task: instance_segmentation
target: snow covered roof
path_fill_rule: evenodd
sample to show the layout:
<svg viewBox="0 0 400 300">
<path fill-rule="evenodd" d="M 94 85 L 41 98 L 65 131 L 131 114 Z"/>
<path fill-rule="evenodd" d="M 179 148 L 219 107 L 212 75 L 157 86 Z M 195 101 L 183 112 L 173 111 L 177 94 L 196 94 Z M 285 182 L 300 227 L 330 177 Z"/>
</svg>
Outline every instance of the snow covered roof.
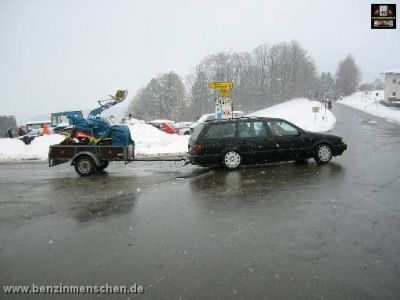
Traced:
<svg viewBox="0 0 400 300">
<path fill-rule="evenodd" d="M 149 123 L 172 123 L 170 122 L 174 123 L 175 122 L 171 120 L 161 119 L 157 119 L 155 120 L 149 121 Z"/>
<path fill-rule="evenodd" d="M 31 121 L 24 122 L 27 124 L 40 124 L 47 123 L 51 123 L 51 121 L 49 120 L 42 120 L 36 121 L 38 120 L 35 120 Z"/>
<path fill-rule="evenodd" d="M 394 69 L 388 70 L 382 73 L 387 74 L 400 74 L 400 68 L 396 68 L 398 69 Z"/>
</svg>

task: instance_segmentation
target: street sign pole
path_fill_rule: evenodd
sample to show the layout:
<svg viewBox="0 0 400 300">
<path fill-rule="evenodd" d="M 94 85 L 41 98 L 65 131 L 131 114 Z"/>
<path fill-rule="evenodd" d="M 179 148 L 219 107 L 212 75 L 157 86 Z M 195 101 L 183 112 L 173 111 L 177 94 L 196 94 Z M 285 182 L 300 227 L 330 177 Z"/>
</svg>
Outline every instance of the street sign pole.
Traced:
<svg viewBox="0 0 400 300">
<path fill-rule="evenodd" d="M 232 99 L 227 98 L 230 97 L 230 93 L 234 86 L 232 82 L 213 81 L 215 82 L 210 82 L 208 86 L 210 89 L 214 89 L 218 90 L 220 98 L 216 98 L 215 101 L 215 118 L 217 119 L 228 118 L 233 118 L 233 108 Z"/>
</svg>

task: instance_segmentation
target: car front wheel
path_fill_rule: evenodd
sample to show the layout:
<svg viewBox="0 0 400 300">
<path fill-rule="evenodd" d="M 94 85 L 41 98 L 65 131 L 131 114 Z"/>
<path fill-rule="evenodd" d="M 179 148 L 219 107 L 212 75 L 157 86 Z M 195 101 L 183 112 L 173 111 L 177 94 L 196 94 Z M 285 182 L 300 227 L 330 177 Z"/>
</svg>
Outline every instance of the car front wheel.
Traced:
<svg viewBox="0 0 400 300">
<path fill-rule="evenodd" d="M 330 146 L 326 144 L 321 144 L 316 147 L 315 155 L 314 157 L 317 163 L 323 164 L 327 163 L 331 160 L 332 156 L 332 150 Z"/>
<path fill-rule="evenodd" d="M 241 164 L 242 159 L 241 158 L 240 154 L 235 151 L 230 151 L 224 154 L 222 164 L 223 162 L 224 167 L 230 170 L 233 170 L 238 168 Z"/>
</svg>

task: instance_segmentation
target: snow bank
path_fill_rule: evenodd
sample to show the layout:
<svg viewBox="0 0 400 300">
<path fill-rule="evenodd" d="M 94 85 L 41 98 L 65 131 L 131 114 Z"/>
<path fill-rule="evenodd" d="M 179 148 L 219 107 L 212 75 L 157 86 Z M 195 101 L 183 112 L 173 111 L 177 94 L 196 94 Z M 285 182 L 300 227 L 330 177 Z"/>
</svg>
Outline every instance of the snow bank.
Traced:
<svg viewBox="0 0 400 300">
<path fill-rule="evenodd" d="M 48 150 L 50 145 L 57 144 L 61 142 L 65 138 L 61 135 L 45 135 L 36 138 L 32 141 L 30 145 L 26 145 L 21 141 L 17 139 L 4 138 L 0 139 L 0 162 L 12 161 L 27 160 L 46 160 L 48 155 Z"/>
<path fill-rule="evenodd" d="M 380 90 L 376 91 L 372 91 L 370 96 L 367 97 L 365 93 L 361 92 L 354 93 L 353 95 L 345 97 L 337 103 L 346 105 L 369 114 L 386 119 L 388 121 L 398 123 L 400 124 L 400 110 L 395 108 L 387 107 L 378 102 L 384 99 L 384 91 Z M 378 93 L 378 96 L 375 94 Z"/>
<path fill-rule="evenodd" d="M 305 130 L 316 132 L 328 131 L 334 128 L 336 121 L 336 119 L 332 112 L 321 108 L 319 113 L 314 114 L 312 111 L 312 107 L 321 107 L 320 102 L 313 101 L 303 98 L 295 99 L 270 107 L 248 114 L 248 116 L 269 117 L 281 118 L 287 120 Z"/>
<path fill-rule="evenodd" d="M 172 134 L 165 133 L 151 125 L 139 122 L 133 123 L 135 124 L 128 125 L 131 132 L 132 138 L 135 142 L 135 155 L 155 155 L 160 154 L 183 153 L 187 152 L 189 136 Z"/>
</svg>

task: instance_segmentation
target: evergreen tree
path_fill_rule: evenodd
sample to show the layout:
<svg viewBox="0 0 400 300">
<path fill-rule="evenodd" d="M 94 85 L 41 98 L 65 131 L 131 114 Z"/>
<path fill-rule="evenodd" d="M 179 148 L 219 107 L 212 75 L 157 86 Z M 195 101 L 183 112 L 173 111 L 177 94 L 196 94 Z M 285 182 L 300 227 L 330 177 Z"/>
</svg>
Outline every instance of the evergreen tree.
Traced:
<svg viewBox="0 0 400 300">
<path fill-rule="evenodd" d="M 361 74 L 360 70 L 356 64 L 354 58 L 349 54 L 344 60 L 339 62 L 338 69 L 336 75 L 336 86 L 339 93 L 344 96 L 350 95 L 356 91 L 358 86 L 359 86 Z"/>
</svg>

